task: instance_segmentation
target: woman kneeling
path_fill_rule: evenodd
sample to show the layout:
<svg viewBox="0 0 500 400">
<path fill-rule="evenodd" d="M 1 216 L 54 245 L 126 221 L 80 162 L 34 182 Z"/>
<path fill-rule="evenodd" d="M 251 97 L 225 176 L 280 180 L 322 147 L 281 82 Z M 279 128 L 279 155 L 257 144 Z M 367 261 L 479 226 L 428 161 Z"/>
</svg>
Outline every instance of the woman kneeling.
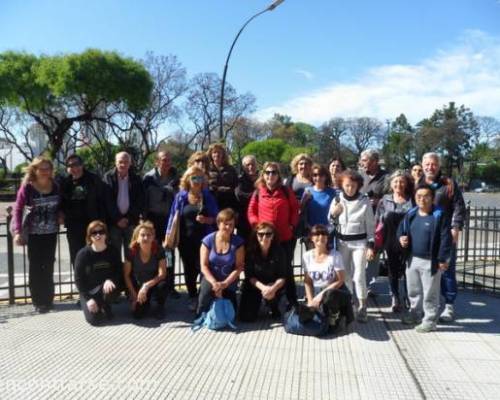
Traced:
<svg viewBox="0 0 500 400">
<path fill-rule="evenodd" d="M 107 227 L 104 222 L 97 220 L 90 223 L 87 228 L 86 241 L 88 244 L 77 253 L 75 261 L 75 280 L 80 296 L 80 302 L 86 321 L 92 325 L 97 325 L 103 321 L 105 315 L 109 320 L 113 317 L 111 306 L 112 300 L 118 296 L 122 270 L 122 264 L 119 253 L 116 249 L 108 246 L 106 242 L 107 236 Z"/>
<path fill-rule="evenodd" d="M 310 234 L 310 239 L 314 247 L 303 255 L 303 261 L 305 276 L 304 281 L 306 298 L 308 307 L 321 311 L 327 317 L 331 330 L 340 330 L 351 323 L 354 319 L 351 301 L 351 295 L 344 283 L 345 275 L 342 258 L 339 252 L 333 250 L 329 250 L 328 243 L 329 232 L 325 225 L 313 225 Z"/>
<path fill-rule="evenodd" d="M 236 292 L 238 279 L 243 269 L 244 263 L 244 254 L 243 239 L 236 235 L 234 233 L 236 215 L 232 209 L 228 208 L 219 212 L 216 219 L 218 230 L 208 235 L 202 240 L 202 244 L 200 250 L 200 263 L 203 276 L 200 286 L 197 314 L 200 315 L 204 312 L 208 311 L 214 299 L 224 297 L 231 301 L 236 311 Z"/>
<path fill-rule="evenodd" d="M 151 222 L 147 221 L 138 225 L 134 230 L 130 246 L 130 251 L 124 266 L 124 278 L 129 294 L 131 304 L 131 308 L 134 318 L 141 318 L 147 315 L 151 307 L 151 300 L 155 300 L 156 306 L 152 311 L 155 318 L 160 319 L 164 317 L 164 306 L 166 294 L 166 265 L 165 252 L 158 244 L 155 239 L 155 229 Z"/>
<path fill-rule="evenodd" d="M 245 271 L 245 279 L 243 284 L 239 313 L 240 320 L 249 322 L 257 320 L 262 298 L 270 309 L 273 318 L 279 318 L 281 315 L 278 305 L 284 292 L 283 288 L 286 280 L 286 258 L 285 253 L 279 243 L 274 225 L 267 222 L 260 222 L 254 229 L 251 235 L 248 247 Z"/>
</svg>

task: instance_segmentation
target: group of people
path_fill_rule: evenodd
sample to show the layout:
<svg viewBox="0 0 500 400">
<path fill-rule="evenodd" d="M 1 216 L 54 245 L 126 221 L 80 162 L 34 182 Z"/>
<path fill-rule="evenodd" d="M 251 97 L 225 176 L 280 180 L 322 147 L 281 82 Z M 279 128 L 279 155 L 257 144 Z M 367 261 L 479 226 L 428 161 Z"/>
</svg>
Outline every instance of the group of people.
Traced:
<svg viewBox="0 0 500 400">
<path fill-rule="evenodd" d="M 142 178 L 133 172 L 131 156 L 123 151 L 116 155 L 114 168 L 100 178 L 86 169 L 79 155 L 70 155 L 66 161 L 67 176 L 55 178 L 53 164 L 48 158 L 37 157 L 28 166 L 16 200 L 13 217 L 14 240 L 17 245 L 27 244 L 30 278 L 29 285 L 34 307 L 42 313 L 51 309 L 54 295 L 53 270 L 58 225 L 64 223 L 81 306 L 87 321 L 94 325 L 113 316 L 111 306 L 118 295 L 125 290 L 135 319 L 150 315 L 163 319 L 166 296 L 180 297 L 174 286 L 175 250 L 180 254 L 188 297 L 188 308 L 198 315 L 208 311 L 214 299 L 223 297 L 230 300 L 242 321 L 254 321 L 261 313 L 262 304 L 272 318 L 279 318 L 284 310 L 298 305 L 293 260 L 298 240 L 306 244 L 301 264 L 304 272 L 305 306 L 324 315 L 332 328 L 351 323 L 355 318 L 360 322 L 367 322 L 367 297 L 374 292 L 371 284 L 378 274 L 379 258 L 383 252 L 388 266 L 393 312 L 403 312 L 403 323 L 416 324 L 420 333 L 435 329 L 440 305 L 439 289 L 447 300 L 441 319 L 453 321 L 456 292 L 455 265 L 457 237 L 463 224 L 465 207 L 461 193 L 455 181 L 441 175 L 439 155 L 426 153 L 422 161 L 411 169 L 411 174 L 399 170 L 389 175 L 380 167 L 378 152 L 368 149 L 360 155 L 359 169 L 347 169 L 340 158 L 333 158 L 327 166 L 316 164 L 308 154 L 299 154 L 290 162 L 291 175 L 284 180 L 278 162 L 266 161 L 259 170 L 256 158 L 250 155 L 244 156 L 240 175 L 231 164 L 225 146 L 218 143 L 210 146 L 207 152 L 197 151 L 189 158 L 185 172 L 179 177 L 167 151 L 158 150 L 154 168 Z M 244 270 L 244 280 L 239 287 L 239 281 Z M 241 293 L 237 302 L 238 286 Z"/>
</svg>

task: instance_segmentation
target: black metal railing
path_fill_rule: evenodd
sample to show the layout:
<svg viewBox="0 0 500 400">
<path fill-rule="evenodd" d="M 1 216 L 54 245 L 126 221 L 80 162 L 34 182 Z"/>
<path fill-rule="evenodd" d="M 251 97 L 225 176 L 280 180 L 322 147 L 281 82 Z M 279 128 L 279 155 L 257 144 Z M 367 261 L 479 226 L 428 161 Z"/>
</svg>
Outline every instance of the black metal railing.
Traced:
<svg viewBox="0 0 500 400">
<path fill-rule="evenodd" d="M 500 208 L 474 208 L 468 207 L 466 220 L 457 251 L 457 278 L 460 286 L 500 294 Z M 28 264 L 25 246 L 14 246 L 13 239 L 9 231 L 10 215 L 5 222 L 0 222 L 0 303 L 8 303 L 13 304 L 17 302 L 26 303 L 30 302 L 30 298 L 28 282 Z M 58 239 L 54 275 L 56 299 L 67 299 L 77 295 L 77 290 L 74 282 L 73 271 L 70 265 L 68 248 L 65 231 L 61 230 L 58 235 Z M 298 244 L 298 248 L 295 254 L 294 265 L 294 272 L 297 277 L 302 276 L 303 272 L 301 265 L 303 246 Z M 180 258 L 177 254 L 174 270 L 176 286 L 182 286 L 184 282 Z"/>
</svg>

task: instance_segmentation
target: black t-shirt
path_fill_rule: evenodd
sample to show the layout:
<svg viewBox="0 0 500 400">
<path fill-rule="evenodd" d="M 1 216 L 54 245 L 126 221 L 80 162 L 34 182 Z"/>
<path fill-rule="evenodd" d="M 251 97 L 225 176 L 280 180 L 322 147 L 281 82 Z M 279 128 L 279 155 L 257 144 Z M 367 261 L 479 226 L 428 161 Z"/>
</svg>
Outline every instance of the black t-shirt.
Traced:
<svg viewBox="0 0 500 400">
<path fill-rule="evenodd" d="M 183 207 L 182 214 L 180 215 L 181 219 L 180 234 L 182 238 L 197 239 L 195 240 L 200 241 L 205 235 L 205 226 L 202 224 L 196 221 L 196 217 L 203 212 L 198 205 L 192 205 L 188 203 Z"/>
<path fill-rule="evenodd" d="M 119 252 L 109 245 L 103 252 L 96 252 L 90 246 L 86 246 L 78 252 L 75 261 L 75 283 L 80 293 L 85 299 L 89 299 L 93 297 L 92 292 L 95 288 L 102 284 L 109 279 L 116 285 L 120 282 L 122 271 L 122 264 Z"/>
<path fill-rule="evenodd" d="M 272 284 L 278 279 L 286 277 L 286 261 L 283 249 L 279 246 L 272 246 L 266 258 L 261 257 L 260 251 L 252 254 L 248 254 L 245 267 L 245 277 L 247 280 L 254 278 L 265 284 Z"/>
<path fill-rule="evenodd" d="M 412 255 L 418 257 L 427 259 L 431 259 L 431 250 L 430 246 L 432 234 L 432 232 L 434 225 L 434 219 L 432 215 L 421 216 L 418 212 L 412 221 L 410 225 L 411 243 L 411 249 Z"/>
<path fill-rule="evenodd" d="M 158 267 L 160 260 L 165 259 L 165 252 L 163 248 L 159 248 L 155 254 L 151 254 L 151 256 L 147 262 L 142 262 L 139 251 L 138 250 L 134 256 L 128 256 L 127 259 L 131 264 L 132 270 L 132 276 L 139 285 L 141 285 L 155 278 L 158 274 Z"/>
</svg>

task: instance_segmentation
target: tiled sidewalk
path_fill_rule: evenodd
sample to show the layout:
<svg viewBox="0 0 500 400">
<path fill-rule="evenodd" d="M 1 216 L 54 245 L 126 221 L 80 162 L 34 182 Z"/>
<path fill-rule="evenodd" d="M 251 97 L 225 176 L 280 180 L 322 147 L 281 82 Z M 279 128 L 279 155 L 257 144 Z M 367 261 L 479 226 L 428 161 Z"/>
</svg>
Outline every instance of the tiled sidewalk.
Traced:
<svg viewBox="0 0 500 400">
<path fill-rule="evenodd" d="M 54 312 L 43 315 L 33 315 L 31 306 L 0 307 L 0 398 L 5 399 L 156 399 L 445 399 L 500 399 L 500 298 L 461 291 L 458 302 L 459 318 L 455 325 L 439 326 L 439 331 L 428 334 L 419 334 L 401 325 L 387 307 L 386 298 L 380 295 L 371 305 L 369 323 L 352 327 L 354 332 L 346 336 L 321 339 L 287 335 L 279 324 L 263 321 L 259 323 L 240 325 L 239 333 L 200 331 L 192 334 L 190 330 L 191 315 L 186 310 L 186 299 L 168 302 L 169 314 L 161 324 L 152 319 L 139 323 L 130 320 L 124 303 L 115 309 L 116 318 L 111 325 L 95 328 L 87 325 L 81 312 L 71 303 L 58 303 Z"/>
</svg>

